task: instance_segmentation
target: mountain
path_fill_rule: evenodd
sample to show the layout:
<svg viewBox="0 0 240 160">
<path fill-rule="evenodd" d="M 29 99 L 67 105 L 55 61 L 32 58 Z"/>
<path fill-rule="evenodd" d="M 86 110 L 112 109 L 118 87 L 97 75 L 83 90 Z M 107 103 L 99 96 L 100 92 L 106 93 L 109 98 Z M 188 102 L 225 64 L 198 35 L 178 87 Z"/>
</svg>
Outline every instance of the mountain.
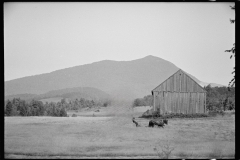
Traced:
<svg viewBox="0 0 240 160">
<path fill-rule="evenodd" d="M 110 95 L 98 89 L 90 87 L 77 87 L 73 88 L 69 88 L 57 90 L 50 91 L 44 94 L 39 95 L 40 98 L 41 96 L 41 99 L 46 98 L 44 99 L 49 98 L 60 97 L 74 100 L 74 99 L 78 98 L 79 100 L 79 97 L 91 100 L 93 99 L 94 100 L 107 99 L 111 98 Z"/>
<path fill-rule="evenodd" d="M 202 82 L 200 81 L 199 83 L 202 87 L 210 85 L 212 87 L 226 87 L 228 86 L 214 83 L 210 83 Z"/>
<path fill-rule="evenodd" d="M 8 99 L 10 100 L 14 98 L 19 98 L 23 100 L 37 99 L 35 98 L 39 95 L 35 94 L 15 94 L 13 95 L 9 95 L 5 96 L 5 100 L 9 100 Z"/>
<path fill-rule="evenodd" d="M 212 83 L 207 84 L 210 85 L 212 87 L 227 87 L 227 86 L 219 84 L 213 83 Z M 206 85 L 206 86 L 207 86 L 207 85 Z"/>
<path fill-rule="evenodd" d="M 72 67 L 34 76 L 30 76 L 8 81 L 5 82 L 5 95 L 18 94 L 42 94 L 53 90 L 57 90 L 69 88 L 80 87 L 91 87 L 99 89 L 109 94 L 113 97 L 117 99 L 131 99 L 145 96 L 146 95 L 151 94 L 151 90 L 178 70 L 179 68 L 172 63 L 161 58 L 150 55 L 140 59 L 129 61 L 121 61 L 105 60 L 89 64 Z M 190 75 L 195 81 L 200 82 L 198 79 Z"/>
</svg>

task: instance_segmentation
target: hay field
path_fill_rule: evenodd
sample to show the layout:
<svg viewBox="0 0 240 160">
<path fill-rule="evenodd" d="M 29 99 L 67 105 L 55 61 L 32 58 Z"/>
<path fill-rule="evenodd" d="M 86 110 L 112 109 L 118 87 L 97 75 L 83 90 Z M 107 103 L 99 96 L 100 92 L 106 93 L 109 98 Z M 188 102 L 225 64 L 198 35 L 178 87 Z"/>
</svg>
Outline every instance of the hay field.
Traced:
<svg viewBox="0 0 240 160">
<path fill-rule="evenodd" d="M 137 119 L 142 127 L 137 127 L 132 123 L 131 119 L 133 115 L 129 106 L 114 106 L 103 109 L 102 115 L 93 117 L 89 116 L 67 117 L 5 117 L 4 140 L 4 146 L 5 158 L 159 158 L 156 151 L 161 152 L 164 144 L 174 148 L 169 158 L 233 158 L 235 154 L 235 115 L 230 114 L 222 117 L 190 119 L 169 119 L 169 124 L 164 128 L 147 128 L 148 121 L 144 119 Z M 103 117 L 104 113 L 111 115 L 114 111 L 115 116 L 109 116 Z"/>
</svg>

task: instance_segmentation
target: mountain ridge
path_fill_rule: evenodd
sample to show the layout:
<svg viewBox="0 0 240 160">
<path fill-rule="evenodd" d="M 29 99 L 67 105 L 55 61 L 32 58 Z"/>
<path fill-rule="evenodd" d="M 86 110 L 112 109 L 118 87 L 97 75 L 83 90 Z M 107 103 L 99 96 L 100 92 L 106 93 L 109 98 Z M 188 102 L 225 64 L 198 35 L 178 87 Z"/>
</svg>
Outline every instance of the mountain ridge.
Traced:
<svg viewBox="0 0 240 160">
<path fill-rule="evenodd" d="M 150 94 L 152 89 L 159 85 L 161 81 L 165 80 L 169 77 L 179 69 L 177 66 L 170 62 L 161 58 L 149 55 L 142 58 L 129 61 L 124 61 L 104 60 L 87 64 L 71 67 L 33 76 L 20 78 L 18 79 L 7 81 L 5 83 L 5 93 L 6 95 L 27 93 L 32 94 L 42 94 L 52 90 L 57 90 L 69 88 L 80 87 L 91 87 L 96 88 L 103 91 L 107 93 L 113 97 L 119 99 L 131 99 L 141 97 Z M 189 74 L 197 83 L 202 82 L 195 77 Z"/>
<path fill-rule="evenodd" d="M 76 87 L 74 88 L 67 88 L 58 90 L 54 90 L 47 92 L 43 94 L 18 94 L 5 96 L 5 100 L 9 99 L 10 100 L 14 98 L 19 98 L 25 100 L 29 100 L 33 99 L 37 100 L 53 98 L 59 97 L 67 99 L 71 99 L 73 100 L 77 98 L 83 98 L 91 100 L 98 100 L 96 101 L 102 100 L 111 99 L 111 96 L 108 94 L 98 89 L 90 87 Z"/>
</svg>

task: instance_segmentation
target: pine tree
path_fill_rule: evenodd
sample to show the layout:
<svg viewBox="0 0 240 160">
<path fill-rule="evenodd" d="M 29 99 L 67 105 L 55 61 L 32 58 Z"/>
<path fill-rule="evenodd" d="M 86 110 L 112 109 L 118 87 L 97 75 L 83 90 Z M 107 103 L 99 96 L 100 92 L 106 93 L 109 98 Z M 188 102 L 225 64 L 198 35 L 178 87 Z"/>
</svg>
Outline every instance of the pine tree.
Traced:
<svg viewBox="0 0 240 160">
<path fill-rule="evenodd" d="M 6 115 L 8 116 L 12 116 L 12 112 L 13 108 L 11 101 L 8 100 L 6 106 Z"/>
<path fill-rule="evenodd" d="M 61 107 L 59 116 L 62 117 L 67 117 L 67 113 L 64 107 Z"/>
</svg>

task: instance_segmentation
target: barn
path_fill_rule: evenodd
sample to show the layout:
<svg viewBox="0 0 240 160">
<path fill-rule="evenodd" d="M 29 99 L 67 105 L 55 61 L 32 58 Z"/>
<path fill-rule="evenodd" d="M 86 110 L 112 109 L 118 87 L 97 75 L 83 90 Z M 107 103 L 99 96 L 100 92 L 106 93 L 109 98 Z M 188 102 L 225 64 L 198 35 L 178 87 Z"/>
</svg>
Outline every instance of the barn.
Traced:
<svg viewBox="0 0 240 160">
<path fill-rule="evenodd" d="M 152 90 L 152 94 L 154 98 L 153 105 L 153 110 L 155 111 L 159 111 L 161 115 L 162 114 L 169 113 L 180 113 L 187 114 L 202 113 L 206 113 L 206 91 L 195 81 L 185 72 L 183 70 L 179 69 L 179 70 L 167 79 L 164 81 L 154 89 Z"/>
</svg>

